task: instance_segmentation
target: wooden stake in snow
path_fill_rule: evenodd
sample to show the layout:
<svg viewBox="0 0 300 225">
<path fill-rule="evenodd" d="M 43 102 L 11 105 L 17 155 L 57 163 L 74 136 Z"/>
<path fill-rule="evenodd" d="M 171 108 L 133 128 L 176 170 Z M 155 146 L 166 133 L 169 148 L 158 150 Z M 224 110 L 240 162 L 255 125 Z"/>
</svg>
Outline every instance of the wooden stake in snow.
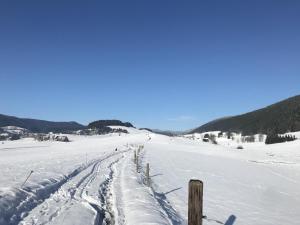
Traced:
<svg viewBox="0 0 300 225">
<path fill-rule="evenodd" d="M 23 187 L 31 175 L 34 171 L 32 169 L 29 174 L 22 185 L 21 184 L 21 189 Z"/>
<path fill-rule="evenodd" d="M 139 172 L 139 164 L 138 166 L 139 162 L 138 160 L 139 156 L 137 154 L 136 159 L 136 171 Z"/>
<path fill-rule="evenodd" d="M 137 154 L 135 150 L 134 153 L 134 163 L 137 163 Z"/>
<path fill-rule="evenodd" d="M 199 180 L 190 180 L 189 183 L 189 187 L 188 206 L 188 225 L 202 225 L 203 205 L 203 182 Z"/>
<path fill-rule="evenodd" d="M 150 168 L 149 163 L 147 163 L 146 170 L 146 180 L 147 186 L 151 187 L 150 186 Z"/>
</svg>

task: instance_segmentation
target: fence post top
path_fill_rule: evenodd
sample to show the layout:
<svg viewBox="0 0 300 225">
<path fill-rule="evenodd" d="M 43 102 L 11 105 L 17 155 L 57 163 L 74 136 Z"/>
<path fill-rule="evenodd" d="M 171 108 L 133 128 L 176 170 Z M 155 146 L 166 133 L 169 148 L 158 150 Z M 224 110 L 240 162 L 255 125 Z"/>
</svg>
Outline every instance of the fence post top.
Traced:
<svg viewBox="0 0 300 225">
<path fill-rule="evenodd" d="M 189 184 L 202 184 L 204 183 L 200 180 L 195 179 L 191 179 L 189 182 Z"/>
</svg>

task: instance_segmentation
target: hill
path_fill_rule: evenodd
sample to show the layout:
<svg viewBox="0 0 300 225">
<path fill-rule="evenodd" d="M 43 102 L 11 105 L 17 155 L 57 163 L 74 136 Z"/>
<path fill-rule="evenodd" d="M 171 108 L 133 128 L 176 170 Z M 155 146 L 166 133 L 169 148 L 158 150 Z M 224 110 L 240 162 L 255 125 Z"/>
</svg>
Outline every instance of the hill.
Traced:
<svg viewBox="0 0 300 225">
<path fill-rule="evenodd" d="M 164 130 L 156 129 L 152 129 L 152 132 L 159 134 L 160 134 L 172 137 L 173 136 L 175 136 L 183 134 L 185 132 L 178 131 Z"/>
<path fill-rule="evenodd" d="M 95 128 L 100 129 L 104 127 L 111 126 L 120 126 L 129 127 L 133 127 L 133 125 L 131 123 L 127 122 L 123 122 L 119 120 L 98 120 L 93 122 L 92 122 L 88 124 L 88 127 L 91 128 Z"/>
<path fill-rule="evenodd" d="M 50 121 L 33 119 L 21 118 L 0 114 L 0 127 L 10 126 L 14 126 L 24 128 L 29 130 L 32 132 L 40 133 L 57 132 L 64 132 L 77 130 L 86 128 L 82 125 L 76 122 L 54 122 Z"/>
<path fill-rule="evenodd" d="M 282 133 L 300 131 L 300 95 L 298 95 L 276 103 L 264 108 L 244 114 L 236 116 L 223 118 L 209 122 L 191 131 L 190 133 L 213 131 L 217 130 L 225 132 L 241 132 L 246 135 L 261 133 L 269 134 L 270 133 Z"/>
</svg>

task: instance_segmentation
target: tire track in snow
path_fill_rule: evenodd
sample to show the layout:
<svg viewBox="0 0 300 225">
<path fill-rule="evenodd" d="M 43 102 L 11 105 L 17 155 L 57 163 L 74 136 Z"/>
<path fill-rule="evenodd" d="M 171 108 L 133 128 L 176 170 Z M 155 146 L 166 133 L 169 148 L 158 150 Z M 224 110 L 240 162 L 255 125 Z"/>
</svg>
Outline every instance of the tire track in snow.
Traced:
<svg viewBox="0 0 300 225">
<path fill-rule="evenodd" d="M 115 165 L 124 157 L 122 156 L 116 160 L 111 163 L 108 167 L 109 171 L 109 173 L 105 181 L 100 185 L 98 193 L 99 194 L 98 196 L 100 200 L 100 205 L 94 203 L 89 201 L 89 199 L 85 199 L 84 190 L 82 190 L 81 194 L 82 198 L 86 200 L 90 205 L 92 207 L 96 210 L 97 214 L 96 218 L 95 225 L 100 225 L 104 224 L 109 225 L 113 225 L 114 223 L 114 216 L 111 208 L 111 204 L 112 204 L 109 200 L 109 195 L 113 194 L 110 192 L 111 186 L 114 176 L 114 170 L 111 168 Z M 92 177 L 91 180 L 93 179 Z"/>
<path fill-rule="evenodd" d="M 100 165 L 107 160 L 113 157 L 124 153 L 131 150 L 123 150 L 125 151 L 114 152 L 106 156 L 99 159 L 94 160 L 83 168 L 77 168 L 62 181 L 58 184 L 57 184 L 55 189 L 47 193 L 47 195 L 39 199 L 36 195 L 36 203 L 29 207 L 25 208 L 26 210 L 19 211 L 17 215 L 11 220 L 2 224 L 11 225 L 15 225 L 19 223 L 22 224 L 21 220 L 26 218 L 31 211 L 31 210 L 36 208 L 44 203 L 47 205 L 49 203 L 45 202 L 51 197 L 51 200 L 58 202 L 62 202 L 60 201 L 66 202 L 51 214 L 53 215 L 47 215 L 49 218 L 48 222 L 52 221 L 58 216 L 63 212 L 61 211 L 68 210 L 69 206 L 65 205 L 70 204 L 72 200 L 78 201 L 82 200 L 83 193 L 86 188 L 95 178 L 99 169 Z M 89 169 L 90 167 L 91 171 L 86 174 L 72 187 L 72 186 L 66 190 L 63 190 L 62 187 L 73 182 L 73 180 Z M 32 218 L 32 224 L 46 224 L 46 221 L 39 223 L 36 220 L 34 216 Z M 91 205 L 95 210 L 95 204 Z M 26 201 L 20 204 L 26 204 Z M 66 193 L 59 193 L 64 192 Z"/>
</svg>

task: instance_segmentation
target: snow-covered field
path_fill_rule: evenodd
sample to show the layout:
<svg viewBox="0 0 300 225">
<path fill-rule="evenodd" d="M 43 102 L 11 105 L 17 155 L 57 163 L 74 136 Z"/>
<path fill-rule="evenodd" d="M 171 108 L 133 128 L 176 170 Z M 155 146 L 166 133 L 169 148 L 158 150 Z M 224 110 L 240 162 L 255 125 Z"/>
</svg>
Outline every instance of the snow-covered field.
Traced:
<svg viewBox="0 0 300 225">
<path fill-rule="evenodd" d="M 235 144 L 225 143 L 215 145 L 181 137 L 169 137 L 131 128 L 128 134 L 115 134 L 96 136 L 81 136 L 69 135 L 71 142 L 67 143 L 46 141 L 40 142 L 28 139 L 0 142 L 0 225 L 31 224 L 114 224 L 118 225 L 165 224 L 187 224 L 187 211 L 188 181 L 192 178 L 201 179 L 204 183 L 204 224 L 279 225 L 286 224 L 297 225 L 300 220 L 300 141 L 265 146 L 263 143 L 243 144 L 244 149 L 237 150 Z M 140 153 L 140 173 L 136 173 L 136 167 L 133 161 L 133 153 L 141 144 L 145 147 Z M 145 185 L 143 173 L 146 163 L 150 163 L 151 189 Z M 27 182 L 22 186 L 30 171 L 34 171 Z M 236 219 L 233 223 L 229 219 L 233 214 Z"/>
</svg>

